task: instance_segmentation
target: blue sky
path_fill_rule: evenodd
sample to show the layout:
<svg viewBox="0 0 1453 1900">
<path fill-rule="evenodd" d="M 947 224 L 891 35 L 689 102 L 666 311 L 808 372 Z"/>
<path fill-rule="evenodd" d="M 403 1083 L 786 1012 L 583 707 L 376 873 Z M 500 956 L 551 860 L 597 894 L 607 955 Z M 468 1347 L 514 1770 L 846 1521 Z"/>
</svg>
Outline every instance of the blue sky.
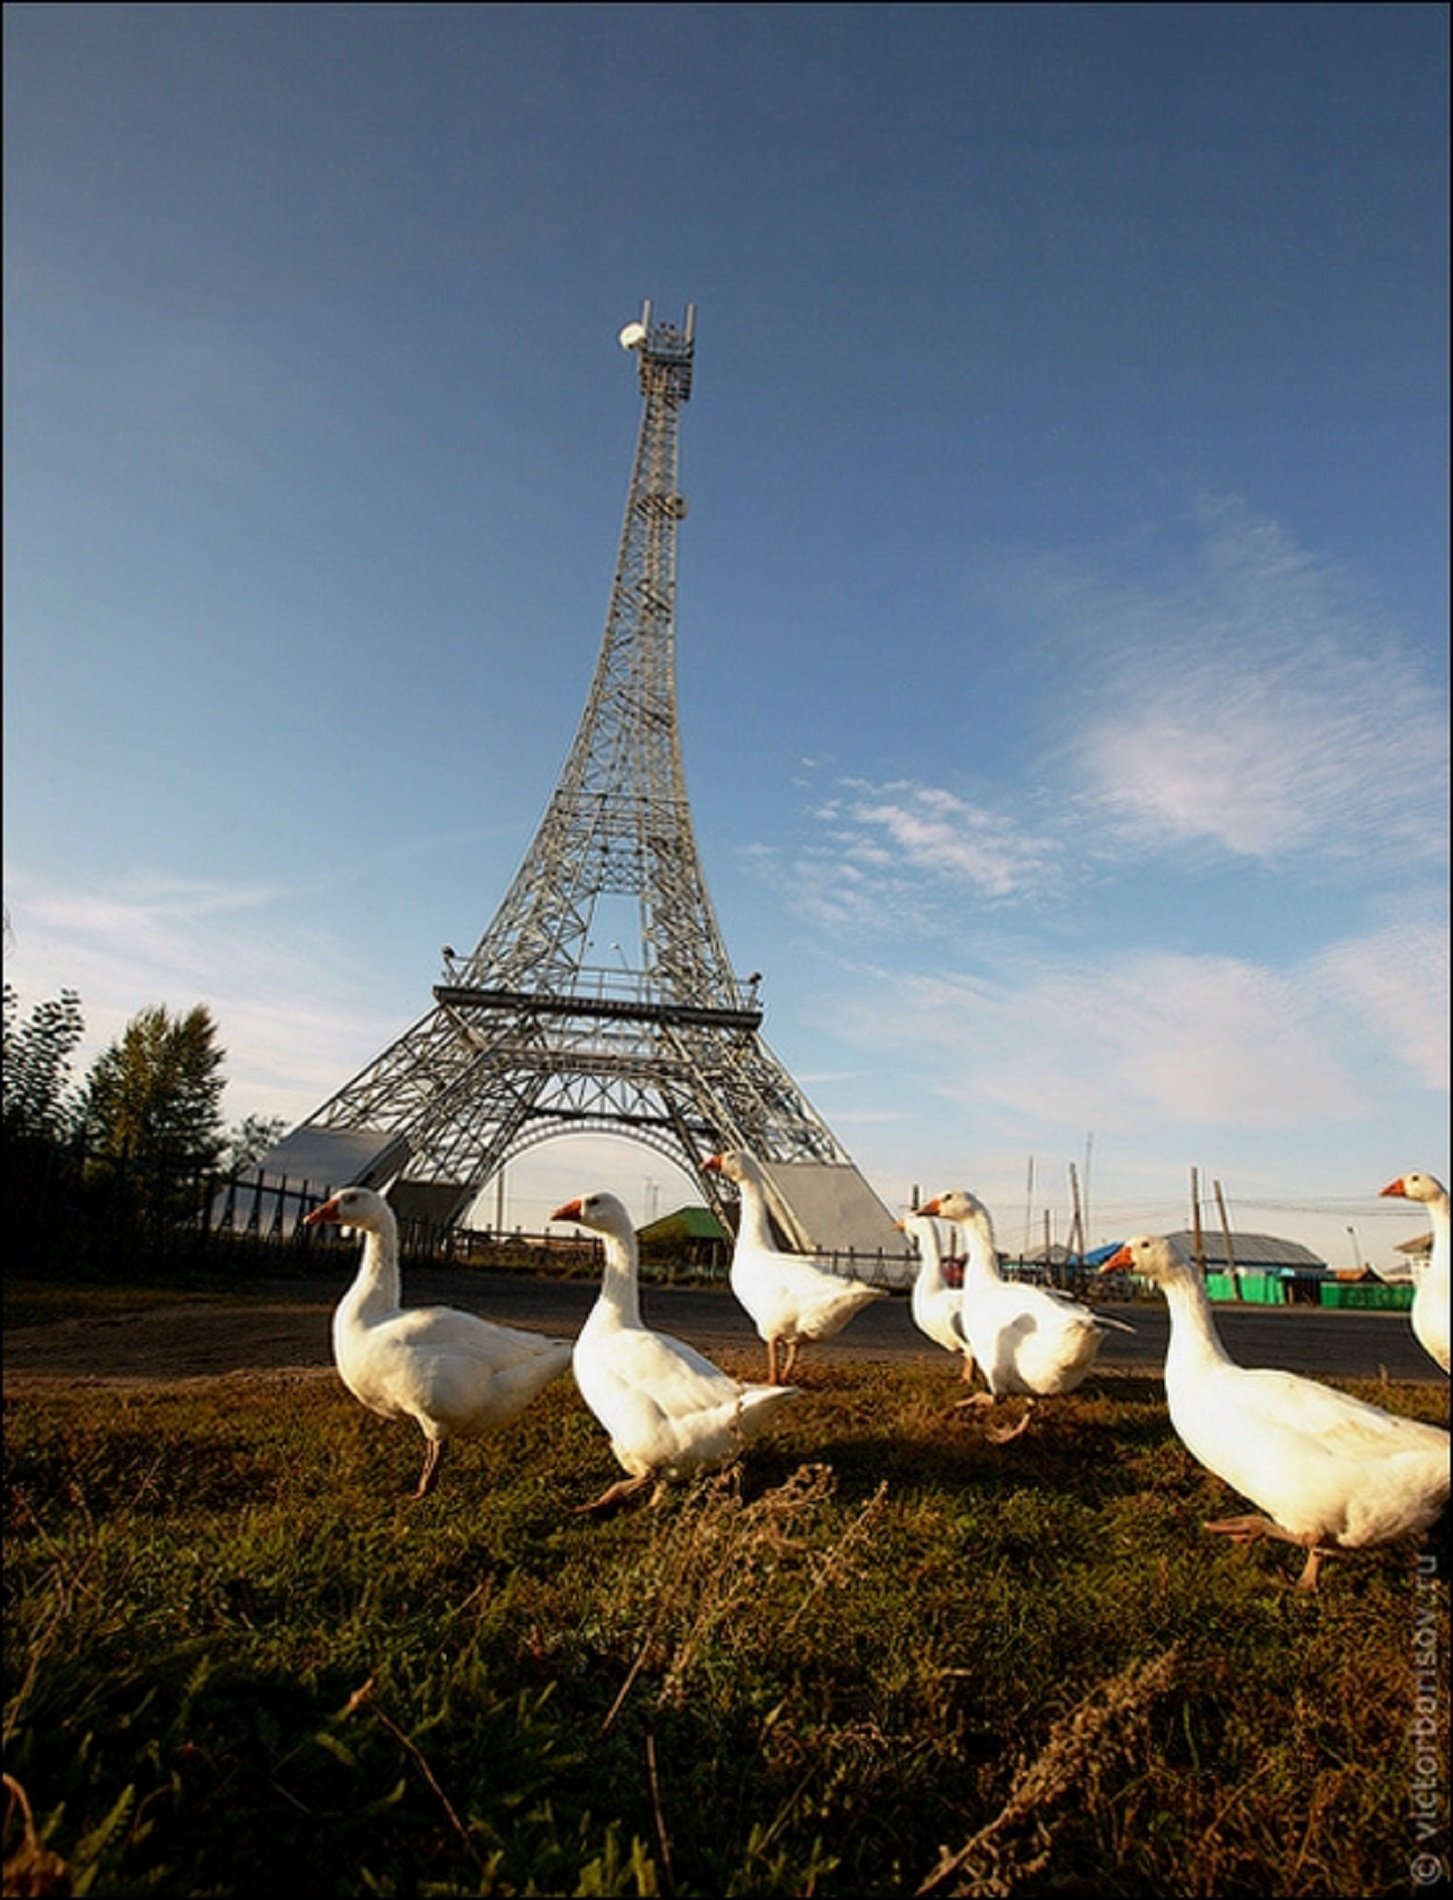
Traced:
<svg viewBox="0 0 1453 1900">
<path fill-rule="evenodd" d="M 1003 1238 L 1067 1223 L 1069 1163 L 1088 1176 L 1092 1239 L 1185 1224 L 1190 1167 L 1223 1183 L 1236 1225 L 1383 1259 L 1419 1225 L 1375 1190 L 1407 1167 L 1447 1174 L 1447 13 L 1441 6 L 19 6 L 6 8 L 6 974 L 27 1003 L 75 986 L 98 1048 L 141 1006 L 210 1004 L 229 1050 L 227 1112 L 305 1116 L 427 1008 L 441 944 L 476 941 L 531 838 L 581 713 L 603 621 L 640 401 L 616 333 L 649 296 L 662 316 L 698 305 L 697 385 L 684 419 L 677 665 L 683 744 L 707 880 L 738 970 L 765 972 L 766 1037 L 893 1208 L 916 1186 L 971 1185 L 999 1210 Z M 652 1153 L 575 1140 L 515 1171 L 509 1217 L 533 1225 L 564 1195 L 609 1184 L 642 1216 L 689 1193 Z"/>
</svg>

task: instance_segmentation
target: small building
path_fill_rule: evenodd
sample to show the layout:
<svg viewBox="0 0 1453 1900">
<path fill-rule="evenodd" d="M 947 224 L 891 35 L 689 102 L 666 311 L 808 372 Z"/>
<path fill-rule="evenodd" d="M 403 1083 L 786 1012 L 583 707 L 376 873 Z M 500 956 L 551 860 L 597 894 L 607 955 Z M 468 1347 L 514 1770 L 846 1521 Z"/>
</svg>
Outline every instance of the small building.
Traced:
<svg viewBox="0 0 1453 1900">
<path fill-rule="evenodd" d="M 1232 1233 L 1229 1246 L 1224 1232 L 1203 1229 L 1201 1240 L 1208 1296 L 1214 1301 L 1237 1301 L 1271 1305 L 1294 1304 L 1321 1304 L 1321 1285 L 1332 1278 L 1327 1262 L 1300 1243 L 1260 1233 Z M 1195 1259 L 1195 1236 L 1191 1230 L 1183 1230 L 1169 1237 L 1186 1258 Z"/>
<path fill-rule="evenodd" d="M 704 1206 L 686 1205 L 638 1229 L 637 1239 L 643 1261 L 668 1259 L 702 1269 L 723 1265 L 732 1241 L 712 1210 Z"/>
</svg>

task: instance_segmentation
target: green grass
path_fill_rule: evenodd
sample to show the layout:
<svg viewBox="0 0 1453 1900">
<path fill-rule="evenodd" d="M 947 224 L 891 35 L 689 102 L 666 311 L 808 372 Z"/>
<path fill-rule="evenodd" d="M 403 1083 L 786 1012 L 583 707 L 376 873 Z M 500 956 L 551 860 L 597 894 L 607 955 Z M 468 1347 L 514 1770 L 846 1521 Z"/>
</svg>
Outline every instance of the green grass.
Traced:
<svg viewBox="0 0 1453 1900">
<path fill-rule="evenodd" d="M 1026 1438 L 998 1449 L 946 1408 L 958 1389 L 950 1367 L 811 1366 L 809 1388 L 742 1468 L 602 1521 L 571 1515 L 616 1475 L 607 1445 L 566 1375 L 507 1434 L 455 1450 L 432 1499 L 404 1501 L 420 1462 L 418 1433 L 365 1415 L 327 1374 L 235 1377 L 165 1388 L 48 1390 L 7 1401 L 6 1892 L 42 1892 L 48 1868 L 78 1894 L 341 1895 L 1102 1893 L 1376 1895 L 1407 1892 L 1413 1853 L 1413 1628 L 1419 1604 L 1435 1601 L 1446 1669 L 1446 1585 L 1420 1595 L 1412 1551 L 1332 1559 L 1315 1598 L 1291 1591 L 1300 1556 L 1280 1545 L 1233 1551 L 1198 1528 L 1232 1502 L 1170 1435 L 1155 1381 L 1110 1379 L 1046 1408 Z M 1365 1386 L 1364 1395 L 1427 1418 L 1445 1408 L 1436 1388 Z"/>
</svg>

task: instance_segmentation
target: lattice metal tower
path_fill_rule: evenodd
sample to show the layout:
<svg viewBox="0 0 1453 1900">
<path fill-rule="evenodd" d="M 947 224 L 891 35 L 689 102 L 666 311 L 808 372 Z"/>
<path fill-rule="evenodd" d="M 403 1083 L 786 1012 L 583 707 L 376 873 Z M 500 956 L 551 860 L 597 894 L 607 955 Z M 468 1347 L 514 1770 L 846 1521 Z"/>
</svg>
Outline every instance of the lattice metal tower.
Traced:
<svg viewBox="0 0 1453 1900">
<path fill-rule="evenodd" d="M 677 487 L 680 413 L 692 390 L 694 307 L 680 328 L 653 319 L 650 302 L 619 338 L 637 357 L 644 405 L 605 631 L 587 704 L 555 791 L 512 885 L 476 948 L 463 958 L 447 948 L 433 1008 L 288 1138 L 269 1165 L 274 1171 L 304 1136 L 347 1135 L 348 1178 L 386 1181 L 400 1210 L 456 1221 L 504 1165 L 531 1146 L 573 1129 L 628 1135 L 671 1157 L 717 1206 L 722 1184 L 698 1164 L 721 1146 L 747 1146 L 775 1168 L 779 1222 L 797 1245 L 895 1245 L 889 1216 L 780 1061 L 759 1038 L 758 977 L 737 980 L 710 901 L 692 827 L 679 740 L 675 693 L 676 541 L 687 508 Z"/>
</svg>

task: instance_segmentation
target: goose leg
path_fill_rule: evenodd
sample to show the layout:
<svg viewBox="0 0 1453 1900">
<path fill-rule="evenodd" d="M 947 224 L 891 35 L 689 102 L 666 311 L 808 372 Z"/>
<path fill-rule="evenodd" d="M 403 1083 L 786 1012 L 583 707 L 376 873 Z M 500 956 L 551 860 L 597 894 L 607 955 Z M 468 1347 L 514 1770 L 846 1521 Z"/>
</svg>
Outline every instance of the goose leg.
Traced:
<svg viewBox="0 0 1453 1900">
<path fill-rule="evenodd" d="M 775 1337 L 767 1339 L 767 1358 L 768 1362 L 767 1383 L 773 1385 L 778 1384 L 777 1353 L 777 1341 Z"/>
<path fill-rule="evenodd" d="M 790 1380 L 796 1361 L 799 1345 L 799 1341 L 795 1337 L 787 1342 L 785 1357 L 781 1369 L 781 1377 L 780 1382 L 785 1384 Z"/>
<path fill-rule="evenodd" d="M 1314 1534 L 1298 1534 L 1287 1531 L 1269 1519 L 1255 1514 L 1235 1518 L 1208 1522 L 1202 1527 L 1208 1532 L 1229 1536 L 1235 1543 L 1249 1543 L 1267 1537 L 1273 1537 L 1305 1549 L 1308 1554 L 1295 1588 L 1308 1592 L 1317 1590 L 1321 1558 L 1330 1553 L 1319 1546 Z"/>
<path fill-rule="evenodd" d="M 423 1466 L 416 1490 L 412 1494 L 415 1499 L 420 1499 L 428 1495 L 434 1487 L 442 1455 L 442 1441 L 429 1438 Z"/>
<path fill-rule="evenodd" d="M 1001 1445 L 1011 1442 L 1025 1432 L 1029 1426 L 1033 1417 L 1034 1399 L 1027 1399 L 1024 1411 L 1016 1424 L 1010 1427 L 1000 1428 L 986 1428 L 986 1435 L 995 1443 Z"/>
<path fill-rule="evenodd" d="M 604 1512 L 623 1502 L 640 1491 L 653 1481 L 650 1473 L 618 1481 L 592 1502 L 576 1508 L 574 1514 L 592 1514 Z"/>
<path fill-rule="evenodd" d="M 995 1444 L 1005 1444 L 1020 1436 L 1028 1427 L 1031 1421 L 1035 1400 L 1031 1397 L 1026 1400 L 1025 1411 L 1016 1424 L 1011 1427 L 1000 1428 L 986 1425 L 986 1435 Z M 981 1391 L 957 1401 L 951 1409 L 964 1409 L 991 1412 L 997 1403 L 996 1394 Z"/>
<path fill-rule="evenodd" d="M 1309 1547 L 1305 1564 L 1295 1586 L 1299 1591 L 1314 1592 L 1318 1589 L 1318 1577 L 1321 1558 L 1325 1554 L 1321 1548 L 1314 1544 Z"/>
<path fill-rule="evenodd" d="M 1281 1534 L 1269 1518 L 1253 1514 L 1224 1520 L 1204 1522 L 1203 1529 L 1209 1533 L 1225 1535 L 1237 1543 L 1257 1541 L 1270 1534 Z"/>
</svg>

